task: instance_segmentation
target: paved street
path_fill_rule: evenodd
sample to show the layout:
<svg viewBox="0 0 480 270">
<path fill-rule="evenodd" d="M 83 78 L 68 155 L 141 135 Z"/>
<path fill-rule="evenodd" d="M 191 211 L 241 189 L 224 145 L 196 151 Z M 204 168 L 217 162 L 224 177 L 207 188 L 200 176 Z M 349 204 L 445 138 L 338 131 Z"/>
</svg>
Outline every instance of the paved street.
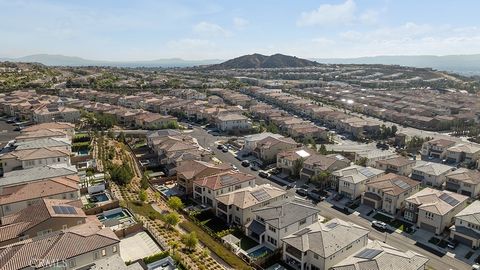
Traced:
<svg viewBox="0 0 480 270">
<path fill-rule="evenodd" d="M 455 259 L 446 255 L 442 257 L 439 257 L 415 245 L 415 241 L 397 233 L 384 233 L 372 228 L 368 238 L 384 241 L 386 238 L 386 243 L 402 250 L 411 250 L 427 257 L 430 259 L 428 266 L 438 270 L 450 269 L 463 270 L 471 269 L 471 267 L 463 262 Z M 333 208 L 331 204 L 325 201 L 318 204 L 318 206 L 321 210 L 320 215 L 330 218 L 339 218 L 357 224 L 366 228 L 370 228 L 371 226 L 369 221 L 354 214 L 347 215 Z"/>
</svg>

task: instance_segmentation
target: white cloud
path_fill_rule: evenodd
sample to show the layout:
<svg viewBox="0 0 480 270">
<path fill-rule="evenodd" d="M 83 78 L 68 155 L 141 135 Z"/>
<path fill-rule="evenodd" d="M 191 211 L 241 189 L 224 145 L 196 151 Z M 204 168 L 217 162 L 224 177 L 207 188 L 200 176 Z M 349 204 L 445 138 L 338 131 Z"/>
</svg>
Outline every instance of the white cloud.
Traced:
<svg viewBox="0 0 480 270">
<path fill-rule="evenodd" d="M 364 12 L 359 16 L 359 21 L 365 24 L 374 24 L 378 22 L 379 18 L 380 12 L 376 10 L 368 10 Z"/>
<path fill-rule="evenodd" d="M 233 20 L 234 27 L 239 30 L 243 30 L 249 23 L 249 21 L 243 18 L 237 17 L 236 16 Z"/>
<path fill-rule="evenodd" d="M 312 39 L 312 42 L 317 46 L 322 47 L 326 47 L 331 46 L 335 44 L 335 41 L 333 40 L 321 37 L 317 38 Z"/>
<path fill-rule="evenodd" d="M 337 5 L 325 4 L 321 5 L 318 9 L 308 12 L 303 12 L 297 22 L 298 26 L 326 25 L 339 24 L 347 24 L 351 22 L 355 19 L 356 3 L 352 0 L 346 0 L 345 2 Z"/>
<path fill-rule="evenodd" d="M 216 24 L 203 21 L 199 23 L 195 25 L 194 24 L 193 31 L 196 33 L 200 35 L 211 37 L 226 37 L 231 35 L 231 33 L 222 27 Z"/>
</svg>

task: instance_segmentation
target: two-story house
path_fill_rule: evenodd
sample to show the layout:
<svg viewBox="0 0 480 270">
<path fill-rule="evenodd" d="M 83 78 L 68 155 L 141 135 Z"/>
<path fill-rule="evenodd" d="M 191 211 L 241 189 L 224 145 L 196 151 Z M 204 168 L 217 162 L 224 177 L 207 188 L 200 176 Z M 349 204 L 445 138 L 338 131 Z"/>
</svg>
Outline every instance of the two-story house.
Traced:
<svg viewBox="0 0 480 270">
<path fill-rule="evenodd" d="M 423 144 L 421 149 L 420 152 L 423 158 L 431 157 L 432 158 L 444 158 L 446 155 L 447 149 L 455 145 L 455 141 L 448 140 L 444 139 L 434 139 L 429 141 L 428 141 Z"/>
<path fill-rule="evenodd" d="M 251 123 L 250 123 L 248 118 L 240 114 L 232 113 L 224 113 L 218 115 L 215 120 L 216 122 L 217 127 L 220 131 L 227 132 L 239 131 L 243 131 L 247 130 L 251 128 Z"/>
<path fill-rule="evenodd" d="M 283 138 L 285 137 L 277 138 L 269 136 L 257 142 L 254 150 L 253 155 L 261 160 L 264 164 L 268 164 L 272 163 L 276 161 L 277 154 L 285 150 L 296 148 L 298 144 L 294 140 L 290 138 Z"/>
<path fill-rule="evenodd" d="M 466 207 L 468 197 L 463 195 L 447 191 L 442 191 L 430 188 L 426 188 L 405 199 L 405 205 L 404 218 L 414 224 L 419 228 L 432 232 L 438 235 L 442 233 L 444 229 L 451 226 L 454 221 L 454 216 Z"/>
<path fill-rule="evenodd" d="M 480 147 L 471 143 L 461 143 L 448 148 L 446 152 L 446 159 L 447 163 L 460 163 L 473 164 L 479 160 L 480 156 Z"/>
<path fill-rule="evenodd" d="M 455 216 L 455 223 L 450 229 L 450 238 L 454 239 L 470 247 L 475 249 L 480 247 L 480 201 L 476 200 L 465 208 L 456 215 Z"/>
<path fill-rule="evenodd" d="M 306 227 L 314 223 L 323 218 L 318 215 L 320 211 L 317 207 L 309 202 L 292 198 L 289 199 L 275 202 L 259 209 L 254 210 L 255 219 L 250 222 L 246 227 L 246 234 L 260 244 L 264 244 L 269 248 L 274 250 L 282 246 L 282 238 Z"/>
<path fill-rule="evenodd" d="M 317 155 L 312 155 L 306 158 L 303 163 L 303 167 L 300 174 L 300 178 L 303 180 L 309 180 L 314 176 L 319 174 L 322 172 L 327 172 L 331 173 L 337 170 L 348 167 L 351 163 L 349 159 L 339 154 L 320 155 L 316 154 Z"/>
<path fill-rule="evenodd" d="M 385 174 L 384 170 L 381 170 L 369 167 L 364 167 L 357 165 L 351 165 L 351 166 L 338 170 L 337 170 L 332 173 L 333 181 L 337 183 L 339 193 L 352 200 L 354 200 L 361 196 L 365 190 L 365 183 L 373 179 L 375 179 Z"/>
<path fill-rule="evenodd" d="M 416 163 L 414 160 L 410 160 L 404 157 L 398 156 L 400 157 L 386 158 L 388 159 L 378 160 L 375 163 L 375 168 L 382 170 L 388 173 L 394 173 L 405 176 L 409 176 L 411 174 L 412 170 Z"/>
<path fill-rule="evenodd" d="M 358 225 L 338 219 L 333 219 L 325 223 L 318 221 L 310 225 L 283 238 L 283 261 L 293 268 L 299 270 L 318 270 L 329 269 L 343 260 L 347 257 L 357 252 L 368 244 L 368 236 L 369 230 Z"/>
<path fill-rule="evenodd" d="M 187 160 L 181 162 L 176 168 L 177 184 L 183 192 L 188 195 L 193 193 L 193 184 L 195 180 L 208 176 L 224 172 L 231 171 L 231 165 L 226 163 L 222 163 L 218 165 L 202 161 L 194 160 Z"/>
<path fill-rule="evenodd" d="M 60 164 L 70 165 L 70 150 L 58 149 L 52 149 L 45 147 L 40 148 L 32 149 L 17 150 L 4 154 L 0 156 L 0 162 L 3 168 L 3 172 L 9 172 L 13 170 L 26 169 L 42 166 Z"/>
<path fill-rule="evenodd" d="M 416 165 L 412 169 L 412 173 L 410 177 L 415 180 L 421 181 L 422 184 L 426 186 L 438 187 L 442 187 L 446 180 L 446 175 L 455 169 L 450 166 L 443 164 L 428 162 L 418 161 Z"/>
<path fill-rule="evenodd" d="M 217 208 L 217 202 L 215 198 L 220 195 L 244 188 L 249 186 L 254 187 L 256 177 L 247 173 L 232 171 L 228 171 L 204 177 L 198 179 L 193 182 L 193 198 L 198 201 L 205 205 L 212 207 L 213 211 L 215 212 Z M 224 217 L 221 214 L 220 217 Z M 231 223 L 233 221 L 229 219 Z"/>
<path fill-rule="evenodd" d="M 307 148 L 303 147 L 303 148 L 288 149 L 277 154 L 277 163 L 276 167 L 282 170 L 282 172 L 288 174 L 292 174 L 294 169 L 295 162 L 302 160 L 302 162 L 308 158 L 313 155 L 319 155 L 314 150 Z"/>
<path fill-rule="evenodd" d="M 252 220 L 254 219 L 254 215 L 252 211 L 267 205 L 273 202 L 285 199 L 287 191 L 268 184 L 253 186 L 255 187 L 250 186 L 217 196 L 216 197 L 216 215 L 225 219 L 226 219 L 227 223 L 234 223 L 238 225 L 244 226 Z"/>
<path fill-rule="evenodd" d="M 411 179 L 407 177 L 391 173 L 388 173 L 366 183 L 366 189 L 361 200 L 363 204 L 391 215 L 395 215 L 396 213 L 404 208 L 405 200 L 406 198 L 419 191 L 420 187 L 420 182 Z"/>
<path fill-rule="evenodd" d="M 460 168 L 450 172 L 445 176 L 446 180 L 445 189 L 468 196 L 472 198 L 477 198 L 480 193 L 480 172 L 476 170 L 471 170 L 464 168 Z"/>
</svg>

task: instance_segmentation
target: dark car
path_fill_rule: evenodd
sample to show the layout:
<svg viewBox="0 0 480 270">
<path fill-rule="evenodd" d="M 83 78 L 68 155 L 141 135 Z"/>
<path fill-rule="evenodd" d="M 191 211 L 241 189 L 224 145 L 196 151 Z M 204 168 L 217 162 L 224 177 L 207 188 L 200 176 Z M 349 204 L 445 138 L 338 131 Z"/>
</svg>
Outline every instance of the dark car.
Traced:
<svg viewBox="0 0 480 270">
<path fill-rule="evenodd" d="M 216 147 L 218 148 L 216 149 L 223 150 L 224 146 L 220 144 Z"/>
<path fill-rule="evenodd" d="M 222 147 L 222 152 L 227 153 L 228 152 L 228 148 L 226 147 Z"/>
<path fill-rule="evenodd" d="M 293 183 L 288 183 L 290 184 L 286 185 L 286 188 L 287 190 L 295 187 L 295 184 Z"/>
<path fill-rule="evenodd" d="M 268 173 L 264 171 L 260 171 L 258 175 L 263 178 L 268 178 L 269 176 L 269 174 Z"/>
<path fill-rule="evenodd" d="M 454 239 L 449 239 L 447 246 L 447 247 L 451 249 L 455 249 L 457 247 L 458 243 L 458 241 Z"/>
<path fill-rule="evenodd" d="M 296 191 L 297 194 L 303 197 L 307 196 L 308 194 L 308 190 L 303 188 L 298 188 Z"/>
<path fill-rule="evenodd" d="M 243 160 L 241 163 L 241 165 L 245 167 L 249 167 L 250 166 L 250 162 L 247 160 Z"/>
</svg>

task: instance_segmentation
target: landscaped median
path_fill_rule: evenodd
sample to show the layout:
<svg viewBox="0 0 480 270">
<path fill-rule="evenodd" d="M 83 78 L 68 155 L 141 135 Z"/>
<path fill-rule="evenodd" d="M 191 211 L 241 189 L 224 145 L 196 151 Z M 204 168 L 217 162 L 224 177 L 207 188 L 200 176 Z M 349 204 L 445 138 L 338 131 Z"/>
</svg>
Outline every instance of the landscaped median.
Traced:
<svg viewBox="0 0 480 270">
<path fill-rule="evenodd" d="M 201 228 L 192 222 L 187 219 L 179 224 L 183 229 L 189 232 L 196 232 L 198 239 L 213 252 L 227 263 L 234 269 L 240 269 L 244 270 L 251 269 L 253 268 L 249 266 L 242 260 L 237 256 L 214 239 L 209 235 Z"/>
</svg>

